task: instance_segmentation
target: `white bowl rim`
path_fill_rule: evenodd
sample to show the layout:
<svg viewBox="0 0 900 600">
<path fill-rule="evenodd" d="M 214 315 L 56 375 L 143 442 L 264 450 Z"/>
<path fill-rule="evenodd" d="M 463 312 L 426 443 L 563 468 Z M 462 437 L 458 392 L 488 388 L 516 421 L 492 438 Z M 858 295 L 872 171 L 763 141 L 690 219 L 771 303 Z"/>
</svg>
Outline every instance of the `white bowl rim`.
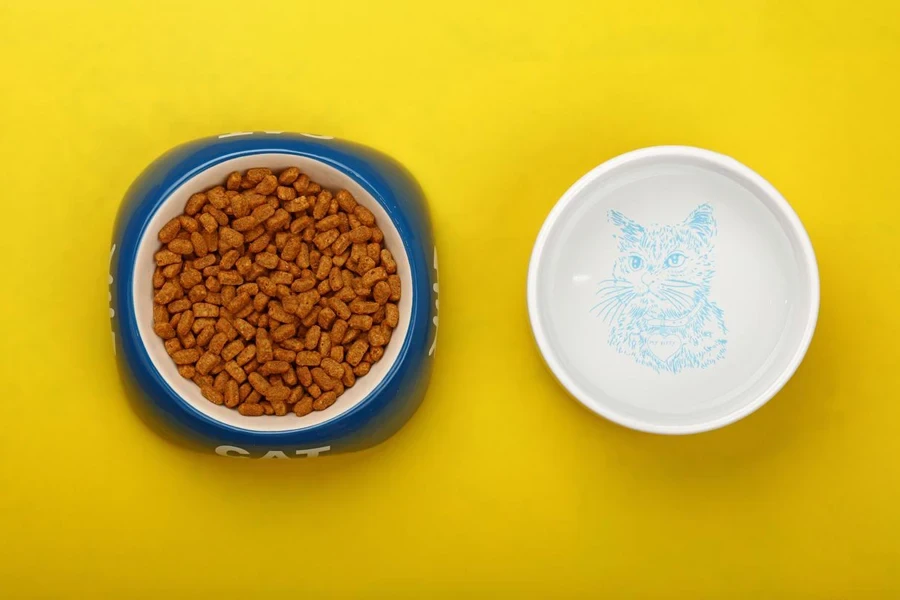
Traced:
<svg viewBox="0 0 900 600">
<path fill-rule="evenodd" d="M 534 244 L 529 264 L 527 280 L 527 305 L 532 332 L 543 359 L 555 377 L 571 395 L 588 409 L 620 425 L 644 432 L 672 435 L 692 434 L 718 429 L 741 419 L 757 410 L 781 390 L 794 374 L 805 356 L 815 331 L 820 305 L 820 284 L 817 261 L 808 233 L 794 210 L 778 190 L 758 173 L 731 157 L 711 150 L 681 145 L 661 145 L 634 150 L 607 160 L 584 175 L 573 184 L 554 205 L 544 222 Z M 547 239 L 565 210 L 578 199 L 581 191 L 594 181 L 635 162 L 667 158 L 691 158 L 703 161 L 750 181 L 762 191 L 788 225 L 784 232 L 800 248 L 803 261 L 807 267 L 809 277 L 806 283 L 810 295 L 806 322 L 803 334 L 786 368 L 765 390 L 739 408 L 723 416 L 690 424 L 661 424 L 635 418 L 614 409 L 593 397 L 577 385 L 557 356 L 539 317 L 539 304 L 537 287 L 538 273 Z"/>
</svg>

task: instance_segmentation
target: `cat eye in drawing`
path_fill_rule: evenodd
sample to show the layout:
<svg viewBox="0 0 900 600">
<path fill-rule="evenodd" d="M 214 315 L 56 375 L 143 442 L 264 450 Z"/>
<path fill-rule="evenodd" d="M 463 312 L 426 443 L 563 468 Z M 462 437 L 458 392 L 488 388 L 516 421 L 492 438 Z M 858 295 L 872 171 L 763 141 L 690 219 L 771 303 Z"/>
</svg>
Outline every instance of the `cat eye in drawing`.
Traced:
<svg viewBox="0 0 900 600">
<path fill-rule="evenodd" d="M 537 345 L 552 373 L 573 396 L 592 411 L 625 426 L 654 433 L 687 434 L 718 428 L 745 417 L 767 402 L 791 378 L 804 357 L 815 330 L 819 304 L 819 275 L 811 242 L 797 215 L 776 189 L 761 176 L 730 157 L 697 148 L 674 146 L 642 149 L 611 159 L 584 176 L 565 193 L 548 215 L 535 244 L 529 269 L 527 292 L 529 315 Z"/>
</svg>

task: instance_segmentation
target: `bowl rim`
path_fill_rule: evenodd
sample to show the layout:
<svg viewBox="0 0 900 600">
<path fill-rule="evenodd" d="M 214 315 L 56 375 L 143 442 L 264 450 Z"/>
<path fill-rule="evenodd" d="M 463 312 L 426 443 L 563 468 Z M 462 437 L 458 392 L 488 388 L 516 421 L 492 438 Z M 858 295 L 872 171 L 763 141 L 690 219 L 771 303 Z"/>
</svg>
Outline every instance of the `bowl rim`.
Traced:
<svg viewBox="0 0 900 600">
<path fill-rule="evenodd" d="M 556 379 L 574 398 L 591 411 L 619 425 L 643 432 L 671 435 L 682 435 L 714 430 L 738 421 L 757 410 L 777 394 L 794 374 L 805 356 L 815 332 L 820 305 L 820 283 L 817 260 L 808 234 L 797 214 L 777 189 L 758 173 L 732 157 L 708 149 L 679 145 L 660 145 L 633 150 L 609 159 L 588 172 L 571 185 L 555 204 L 543 223 L 533 247 L 529 263 L 526 295 L 528 312 L 533 336 L 544 361 Z M 786 368 L 764 391 L 737 409 L 723 416 L 689 424 L 660 424 L 636 418 L 616 410 L 582 390 L 575 382 L 557 356 L 539 316 L 540 303 L 537 288 L 539 269 L 548 238 L 566 209 L 577 201 L 583 189 L 596 180 L 637 161 L 657 160 L 667 158 L 690 158 L 702 161 L 750 181 L 762 191 L 785 223 L 784 232 L 800 250 L 799 254 L 808 271 L 807 287 L 810 295 L 805 326 L 801 337 Z"/>
<path fill-rule="evenodd" d="M 186 157 L 172 157 L 164 168 L 166 184 L 141 192 L 142 208 L 134 212 L 136 233 L 117 230 L 117 239 L 133 238 L 115 259 L 116 286 L 120 344 L 125 348 L 123 361 L 140 383 L 146 377 L 166 396 L 158 400 L 151 390 L 142 390 L 151 402 L 170 414 L 183 426 L 191 422 L 203 423 L 205 430 L 195 432 L 206 437 L 240 436 L 244 439 L 270 439 L 284 443 L 299 435 L 307 439 L 297 443 L 343 436 L 362 427 L 372 415 L 372 404 L 409 369 L 414 369 L 430 357 L 417 358 L 411 351 L 423 327 L 427 330 L 431 323 L 426 312 L 431 298 L 420 298 L 419 287 L 424 272 L 427 281 L 428 266 L 412 240 L 429 236 L 410 235 L 413 227 L 391 197 L 399 193 L 386 181 L 369 180 L 357 167 L 391 159 L 384 155 L 348 156 L 346 149 L 335 151 L 319 139 L 305 140 L 286 135 L 277 139 L 249 136 L 236 140 L 223 140 L 228 135 L 197 140 L 186 145 L 202 151 Z M 337 170 L 364 188 L 385 211 L 400 235 L 409 262 L 411 303 L 408 329 L 394 362 L 372 390 L 348 409 L 316 424 L 271 431 L 244 428 L 223 422 L 199 411 L 173 390 L 156 368 L 142 343 L 134 307 L 133 289 L 137 254 L 150 222 L 172 192 L 207 169 L 233 159 L 259 154 L 293 155 L 318 161 Z M 332 431 L 331 437 L 321 437 L 324 431 Z M 241 145 L 248 141 L 254 142 L 252 146 Z M 154 165 L 167 159 L 165 154 Z M 358 427 L 348 424 L 359 420 Z M 173 414 L 173 407 L 178 409 L 179 415 Z M 169 152 L 173 154 L 183 146 Z"/>
</svg>

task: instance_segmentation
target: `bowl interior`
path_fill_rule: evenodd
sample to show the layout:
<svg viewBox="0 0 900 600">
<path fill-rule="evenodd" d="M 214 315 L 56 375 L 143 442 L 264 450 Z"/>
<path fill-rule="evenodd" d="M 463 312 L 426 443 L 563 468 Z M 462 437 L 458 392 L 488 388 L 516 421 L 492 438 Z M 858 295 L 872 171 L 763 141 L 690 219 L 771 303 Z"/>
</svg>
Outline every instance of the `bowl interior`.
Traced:
<svg viewBox="0 0 900 600">
<path fill-rule="evenodd" d="M 165 381 L 184 402 L 198 412 L 229 426 L 254 431 L 280 432 L 312 427 L 338 417 L 356 406 L 373 391 L 389 372 L 396 361 L 409 331 L 413 288 L 408 253 L 391 216 L 357 181 L 331 166 L 311 158 L 279 153 L 266 153 L 234 158 L 210 167 L 192 177 L 166 197 L 150 220 L 139 244 L 133 279 L 134 308 L 140 335 L 154 366 Z M 166 352 L 162 340 L 154 334 L 152 327 L 152 277 L 155 267 L 153 255 L 161 247 L 156 234 L 166 222 L 182 213 L 186 202 L 192 194 L 223 183 L 229 173 L 256 167 L 267 167 L 276 172 L 294 165 L 325 188 L 333 191 L 343 188 L 351 192 L 359 203 L 372 211 L 385 237 L 385 245 L 395 257 L 403 291 L 399 304 L 400 320 L 382 359 L 373 365 L 369 373 L 359 379 L 329 409 L 302 417 L 296 415 L 248 417 L 239 414 L 236 410 L 213 404 L 204 398 L 195 384 L 179 375 L 176 366 Z"/>
<path fill-rule="evenodd" d="M 812 248 L 799 220 L 778 192 L 754 172 L 727 157 L 696 149 L 662 148 L 632 153 L 600 166 L 574 185 L 554 208 L 538 238 L 529 275 L 529 308 L 537 341 L 553 373 L 585 405 L 608 418 L 634 428 L 664 433 L 686 433 L 719 427 L 751 412 L 775 393 L 795 371 L 812 336 L 818 308 L 818 277 Z"/>
</svg>

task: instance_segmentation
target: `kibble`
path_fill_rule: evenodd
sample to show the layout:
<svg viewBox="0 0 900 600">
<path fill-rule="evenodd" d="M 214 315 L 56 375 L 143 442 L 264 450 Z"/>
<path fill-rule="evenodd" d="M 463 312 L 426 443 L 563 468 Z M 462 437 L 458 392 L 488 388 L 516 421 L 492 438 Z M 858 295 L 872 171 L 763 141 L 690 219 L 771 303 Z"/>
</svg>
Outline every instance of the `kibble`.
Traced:
<svg viewBox="0 0 900 600">
<path fill-rule="evenodd" d="M 222 184 L 194 194 L 187 200 L 183 214 L 168 221 L 158 232 L 160 248 L 154 255 L 152 325 L 181 376 L 194 382 L 208 401 L 234 409 L 244 416 L 282 416 L 291 413 L 300 417 L 328 408 L 382 357 L 399 322 L 400 280 L 397 263 L 372 212 L 360 204 L 347 190 L 327 191 L 294 166 L 277 173 L 265 167 L 230 173 Z"/>
</svg>

